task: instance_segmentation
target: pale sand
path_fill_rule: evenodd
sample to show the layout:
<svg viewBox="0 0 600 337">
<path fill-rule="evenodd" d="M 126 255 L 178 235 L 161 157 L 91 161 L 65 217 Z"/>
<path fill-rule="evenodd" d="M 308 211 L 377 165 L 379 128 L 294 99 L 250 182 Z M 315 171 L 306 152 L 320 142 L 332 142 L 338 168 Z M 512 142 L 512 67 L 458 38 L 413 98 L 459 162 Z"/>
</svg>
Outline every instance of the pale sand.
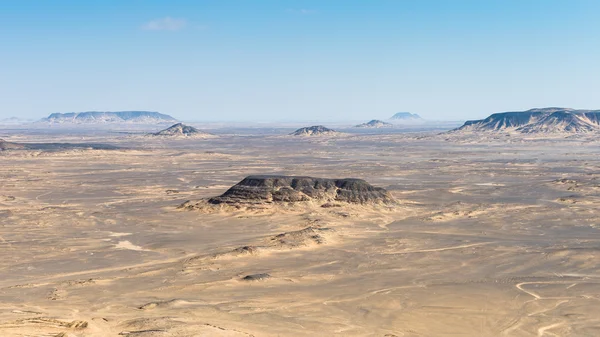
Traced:
<svg viewBox="0 0 600 337">
<path fill-rule="evenodd" d="M 594 139 L 541 140 L 486 136 L 485 143 L 473 136 L 372 135 L 323 138 L 239 136 L 223 135 L 215 139 L 165 141 L 101 135 L 84 139 L 136 148 L 131 150 L 75 150 L 56 152 L 26 151 L 0 152 L 0 336 L 549 336 L 600 336 L 600 149 Z M 402 204 L 396 208 L 352 206 L 325 208 L 315 205 L 248 211 L 201 212 L 176 210 L 183 201 L 218 195 L 249 174 L 285 174 L 335 178 L 356 177 L 388 189 Z M 35 141 L 74 141 L 75 137 L 33 135 Z M 27 135 L 8 136 L 7 141 L 27 140 Z"/>
</svg>

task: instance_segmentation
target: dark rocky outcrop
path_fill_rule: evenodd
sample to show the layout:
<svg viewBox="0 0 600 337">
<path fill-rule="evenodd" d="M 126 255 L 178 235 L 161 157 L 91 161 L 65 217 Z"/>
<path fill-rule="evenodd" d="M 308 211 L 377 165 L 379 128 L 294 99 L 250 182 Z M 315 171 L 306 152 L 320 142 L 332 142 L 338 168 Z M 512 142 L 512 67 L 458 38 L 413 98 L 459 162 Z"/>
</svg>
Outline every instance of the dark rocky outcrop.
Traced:
<svg viewBox="0 0 600 337">
<path fill-rule="evenodd" d="M 314 126 L 301 128 L 291 133 L 291 135 L 298 136 L 309 136 L 328 135 L 332 135 L 340 133 L 336 131 L 325 127 L 321 125 L 316 125 L 318 126 Z"/>
<path fill-rule="evenodd" d="M 247 275 L 242 278 L 242 280 L 247 281 L 260 281 L 268 279 L 272 276 L 271 275 L 267 273 L 258 273 L 260 274 L 255 274 Z"/>
<path fill-rule="evenodd" d="M 548 108 L 532 109 L 524 111 L 495 113 L 484 119 L 480 120 L 467 121 L 463 126 L 452 131 L 453 132 L 468 131 L 494 131 L 498 132 L 513 131 L 520 133 L 581 133 L 596 132 L 600 131 L 600 110 L 578 110 L 566 108 Z"/>
<path fill-rule="evenodd" d="M 195 128 L 181 123 L 177 123 L 168 128 L 152 134 L 150 134 L 154 136 L 177 137 L 208 137 L 212 136 L 211 134 L 201 131 Z"/>
<path fill-rule="evenodd" d="M 2 150 L 21 149 L 25 149 L 25 146 L 21 144 L 9 142 L 4 141 L 3 139 L 0 139 L 0 151 Z"/>
<path fill-rule="evenodd" d="M 394 199 L 385 189 L 373 186 L 361 179 L 331 179 L 295 176 L 275 176 L 264 175 L 260 176 L 248 176 L 220 196 L 211 198 L 207 201 L 212 204 L 258 204 L 263 203 L 321 201 L 326 202 L 343 202 L 357 204 L 382 203 L 393 203 Z"/>
<path fill-rule="evenodd" d="M 354 127 L 361 128 L 376 128 L 391 127 L 394 125 L 380 120 L 371 120 L 371 121 L 357 125 Z"/>
</svg>

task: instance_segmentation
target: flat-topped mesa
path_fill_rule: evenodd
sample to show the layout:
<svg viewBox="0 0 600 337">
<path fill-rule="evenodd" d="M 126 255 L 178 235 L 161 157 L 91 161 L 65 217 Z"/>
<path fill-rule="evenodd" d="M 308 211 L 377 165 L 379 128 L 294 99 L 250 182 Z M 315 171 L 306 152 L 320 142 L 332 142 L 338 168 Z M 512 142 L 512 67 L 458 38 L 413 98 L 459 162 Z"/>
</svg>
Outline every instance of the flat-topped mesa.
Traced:
<svg viewBox="0 0 600 337">
<path fill-rule="evenodd" d="M 281 176 L 259 175 L 247 177 L 220 196 L 211 198 L 207 201 L 212 204 L 249 204 L 317 201 L 322 202 L 343 202 L 357 204 L 390 204 L 395 202 L 394 198 L 385 189 L 373 186 L 361 179 L 331 179 L 296 176 Z"/>
<path fill-rule="evenodd" d="M 156 112 L 148 111 L 90 111 L 86 112 L 54 113 L 39 121 L 54 124 L 111 124 L 115 123 L 120 124 L 156 124 L 176 122 L 176 119 L 168 115 Z"/>
<path fill-rule="evenodd" d="M 553 107 L 549 108 L 540 108 L 523 111 L 495 113 L 484 119 L 480 120 L 467 121 L 464 125 L 450 132 L 513 132 L 527 134 L 531 134 L 540 133 L 544 134 L 577 133 L 595 133 L 600 132 L 600 110 L 578 110 L 567 108 L 560 108 Z"/>
<path fill-rule="evenodd" d="M 393 127 L 394 125 L 390 123 L 385 122 L 380 120 L 371 120 L 371 121 L 357 125 L 354 127 L 361 128 L 376 128 Z"/>
<path fill-rule="evenodd" d="M 290 135 L 299 136 L 310 136 L 331 135 L 335 135 L 340 133 L 332 129 L 330 129 L 321 125 L 317 125 L 315 126 L 301 128 L 297 130 L 290 134 Z"/>
</svg>

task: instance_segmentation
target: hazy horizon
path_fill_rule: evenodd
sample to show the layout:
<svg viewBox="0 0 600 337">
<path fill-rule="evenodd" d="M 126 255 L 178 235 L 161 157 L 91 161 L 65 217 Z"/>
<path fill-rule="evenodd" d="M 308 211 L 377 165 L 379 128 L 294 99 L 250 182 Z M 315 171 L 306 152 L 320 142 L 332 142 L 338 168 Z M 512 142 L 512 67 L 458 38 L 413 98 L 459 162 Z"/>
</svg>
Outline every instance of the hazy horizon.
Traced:
<svg viewBox="0 0 600 337">
<path fill-rule="evenodd" d="M 600 26 L 594 15 L 600 10 L 600 3 L 595 1 L 423 1 L 415 2 L 393 1 L 304 1 L 218 2 L 196 1 L 104 1 L 100 3 L 59 0 L 54 2 L 34 1 L 8 1 L 0 5 L 0 42 L 3 47 L 0 60 L 5 66 L 0 84 L 4 97 L 0 104 L 0 119 L 11 117 L 38 119 L 55 112 L 145 110 L 162 112 L 183 121 L 326 121 L 387 119 L 397 112 L 416 113 L 428 120 L 451 121 L 480 119 L 496 112 L 555 106 L 583 109 L 599 109 L 598 87 L 600 48 L 596 42 Z"/>
</svg>

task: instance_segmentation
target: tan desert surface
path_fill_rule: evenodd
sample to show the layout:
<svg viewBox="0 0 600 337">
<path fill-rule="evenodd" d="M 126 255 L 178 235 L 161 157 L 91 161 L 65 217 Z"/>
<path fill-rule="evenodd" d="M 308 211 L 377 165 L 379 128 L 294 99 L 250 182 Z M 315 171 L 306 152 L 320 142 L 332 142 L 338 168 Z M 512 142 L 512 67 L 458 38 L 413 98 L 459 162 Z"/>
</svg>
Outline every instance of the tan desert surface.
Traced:
<svg viewBox="0 0 600 337">
<path fill-rule="evenodd" d="M 119 149 L 0 150 L 0 336 L 92 337 L 111 336 L 150 337 L 175 336 L 539 336 L 600 336 L 600 146 L 592 137 L 550 138 L 486 137 L 425 134 L 357 134 L 340 137 L 300 137 L 227 132 L 214 138 L 165 140 L 111 133 L 90 136 L 22 132 L 11 132 L 1 138 L 11 142 L 95 142 L 113 145 Z M 358 178 L 389 191 L 398 204 L 340 204 L 327 208 L 311 201 L 251 208 L 178 209 L 183 202 L 218 196 L 247 176 L 256 174 L 285 175 L 331 178 Z"/>
</svg>

